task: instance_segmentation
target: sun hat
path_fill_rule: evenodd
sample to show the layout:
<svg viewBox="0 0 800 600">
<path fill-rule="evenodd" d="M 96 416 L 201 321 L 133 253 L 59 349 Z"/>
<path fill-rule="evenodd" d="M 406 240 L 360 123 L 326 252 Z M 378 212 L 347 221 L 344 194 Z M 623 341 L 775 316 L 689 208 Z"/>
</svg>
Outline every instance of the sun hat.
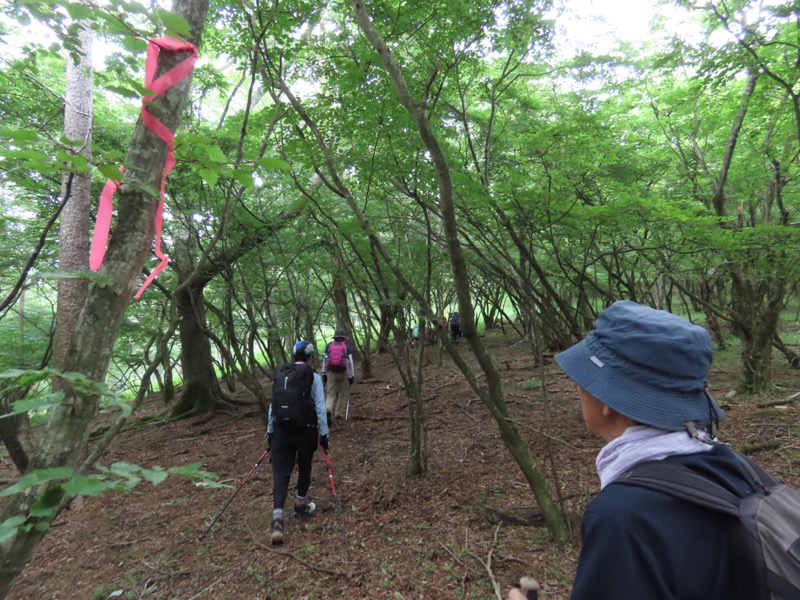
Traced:
<svg viewBox="0 0 800 600">
<path fill-rule="evenodd" d="M 337 339 L 340 338 L 346 340 L 350 339 L 349 338 L 347 331 L 343 329 L 339 328 L 337 328 L 334 333 L 333 338 L 333 339 Z"/>
<path fill-rule="evenodd" d="M 593 329 L 584 340 L 555 356 L 555 360 L 571 379 L 603 403 L 638 423 L 670 431 L 684 430 L 690 421 L 703 428 L 715 427 L 724 417 L 724 413 L 705 388 L 713 354 L 710 337 L 705 329 L 671 313 L 624 300 L 616 302 L 599 314 Z"/>
<path fill-rule="evenodd" d="M 293 354 L 295 356 L 299 356 L 303 355 L 308 356 L 314 354 L 314 346 L 309 342 L 304 340 L 300 340 L 296 342 L 294 347 Z"/>
</svg>

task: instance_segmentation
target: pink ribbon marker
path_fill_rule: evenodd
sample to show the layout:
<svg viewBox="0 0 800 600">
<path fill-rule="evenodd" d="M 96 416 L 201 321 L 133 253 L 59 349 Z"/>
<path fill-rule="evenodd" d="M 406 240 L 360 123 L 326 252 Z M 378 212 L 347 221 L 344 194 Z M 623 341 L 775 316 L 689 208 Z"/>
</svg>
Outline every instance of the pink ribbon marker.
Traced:
<svg viewBox="0 0 800 600">
<path fill-rule="evenodd" d="M 146 102 L 150 102 L 190 74 L 198 57 L 197 51 L 194 45 L 167 37 L 148 41 L 144 87 L 153 91 L 155 95 L 143 97 L 145 101 L 141 108 L 141 116 L 145 126 L 149 129 L 166 144 L 168 150 L 161 182 L 160 195 L 155 214 L 155 236 L 154 253 L 161 260 L 136 293 L 137 300 L 154 279 L 168 264 L 168 256 L 163 253 L 161 247 L 162 228 L 166 178 L 176 164 L 174 153 L 174 133 L 149 112 Z M 108 179 L 102 191 L 98 208 L 98 213 L 90 253 L 90 268 L 96 272 L 102 264 L 106 250 L 113 209 L 113 196 L 122 184 Z M 191 51 L 192 55 L 158 78 L 154 79 L 157 68 L 159 53 L 161 49 L 168 51 Z"/>
</svg>

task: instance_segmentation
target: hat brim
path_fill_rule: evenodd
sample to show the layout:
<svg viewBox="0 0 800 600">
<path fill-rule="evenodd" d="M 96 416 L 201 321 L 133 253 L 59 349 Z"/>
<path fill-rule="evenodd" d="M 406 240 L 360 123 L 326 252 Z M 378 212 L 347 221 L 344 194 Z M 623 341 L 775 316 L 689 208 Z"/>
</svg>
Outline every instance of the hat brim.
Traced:
<svg viewBox="0 0 800 600">
<path fill-rule="evenodd" d="M 639 423 L 665 430 L 674 431 L 684 430 L 687 422 L 691 421 L 703 428 L 707 427 L 711 418 L 710 410 L 714 411 L 718 423 L 724 419 L 724 412 L 706 391 L 681 392 L 650 386 L 620 374 L 594 356 L 585 340 L 554 356 L 556 361 L 569 377 L 590 394 L 619 413 Z"/>
</svg>

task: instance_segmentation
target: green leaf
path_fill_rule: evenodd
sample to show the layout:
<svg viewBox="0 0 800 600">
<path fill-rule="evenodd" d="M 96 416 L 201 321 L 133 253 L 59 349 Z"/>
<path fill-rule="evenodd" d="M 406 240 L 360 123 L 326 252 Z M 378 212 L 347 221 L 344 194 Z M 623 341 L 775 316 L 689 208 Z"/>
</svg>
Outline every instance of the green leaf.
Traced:
<svg viewBox="0 0 800 600">
<path fill-rule="evenodd" d="M 123 174 L 120 170 L 118 166 L 113 164 L 107 163 L 97 165 L 98 170 L 103 174 L 106 178 L 116 182 L 120 182 L 123 178 Z"/>
<path fill-rule="evenodd" d="M 10 369 L 0 373 L 0 378 L 17 378 L 29 371 L 17 369 Z"/>
<path fill-rule="evenodd" d="M 137 465 L 132 464 L 124 461 L 120 461 L 112 464 L 109 468 L 110 472 L 115 475 L 120 476 L 127 477 L 138 473 L 142 469 Z"/>
<path fill-rule="evenodd" d="M 112 484 L 105 480 L 97 477 L 86 477 L 78 474 L 76 477 L 62 485 L 63 489 L 71 496 L 84 495 L 82 496 L 96 497 L 112 486 Z"/>
<path fill-rule="evenodd" d="M 25 517 L 17 515 L 17 516 L 10 517 L 0 524 L 0 543 L 4 542 L 14 536 L 20 527 L 25 522 Z"/>
<path fill-rule="evenodd" d="M 110 395 L 114 397 L 109 401 L 110 405 L 118 406 L 120 409 L 124 417 L 129 417 L 133 410 L 129 403 L 121 399 L 115 394 L 112 392 L 108 391 L 106 395 Z"/>
<path fill-rule="evenodd" d="M 138 99 L 141 97 L 140 93 L 128 87 L 113 85 L 103 86 L 103 89 L 120 95 L 127 98 Z"/>
<path fill-rule="evenodd" d="M 59 391 L 47 395 L 41 398 L 23 399 L 16 401 L 12 403 L 13 412 L 0 416 L 0 418 L 5 418 L 12 415 L 33 411 L 50 409 L 62 403 L 65 397 L 64 392 Z"/>
<path fill-rule="evenodd" d="M 70 17 L 75 20 L 88 19 L 92 18 L 94 14 L 94 11 L 86 5 L 79 3 L 69 3 L 64 5 Z"/>
<path fill-rule="evenodd" d="M 175 32 L 182 36 L 188 36 L 191 30 L 187 21 L 179 14 L 159 8 L 157 11 L 158 16 L 164 24 L 171 32 Z"/>
<path fill-rule="evenodd" d="M 168 472 L 163 470 L 159 467 L 155 467 L 152 469 L 142 469 L 141 473 L 143 478 L 148 481 L 153 485 L 158 485 L 164 481 L 168 476 Z"/>
<path fill-rule="evenodd" d="M 290 171 L 291 168 L 289 164 L 282 160 L 270 157 L 263 157 L 258 161 L 258 165 L 265 169 L 269 171 Z"/>
<path fill-rule="evenodd" d="M 56 515 L 57 510 L 57 506 L 50 506 L 45 504 L 35 503 L 31 507 L 29 511 L 29 516 L 38 518 L 47 519 L 51 518 Z"/>
<path fill-rule="evenodd" d="M 198 462 L 176 467 L 171 467 L 168 471 L 170 474 L 201 479 L 201 484 L 212 488 L 230 487 L 223 484 L 217 483 L 213 480 L 219 478 L 216 474 L 205 471 L 202 470 L 202 463 Z"/>
<path fill-rule="evenodd" d="M 214 187 L 218 181 L 219 177 L 218 172 L 207 169 L 199 169 L 199 173 L 201 177 L 210 187 Z"/>
<path fill-rule="evenodd" d="M 123 37 L 122 42 L 122 46 L 127 50 L 133 53 L 141 53 L 146 52 L 147 48 L 147 41 L 141 38 L 136 36 L 132 36 L 128 35 Z"/>
<path fill-rule="evenodd" d="M 52 158 L 43 152 L 32 150 L 15 150 L 10 149 L 6 150 L 0 150 L 0 157 L 3 157 L 15 159 L 26 159 L 46 161 L 50 161 Z"/>
<path fill-rule="evenodd" d="M 83 155 L 68 152 L 64 150 L 58 150 L 56 153 L 56 158 L 63 163 L 69 168 L 70 163 L 74 169 L 79 172 L 88 172 L 88 160 Z"/>
<path fill-rule="evenodd" d="M 241 184 L 246 188 L 250 188 L 254 187 L 254 182 L 253 178 L 252 173 L 248 171 L 237 170 L 233 172 L 233 178 Z"/>
<path fill-rule="evenodd" d="M 6 137 L 16 141 L 39 141 L 40 137 L 35 130 L 19 130 L 5 127 L 0 129 L 0 137 Z"/>
<path fill-rule="evenodd" d="M 66 467 L 57 467 L 59 468 L 44 469 L 33 471 L 22 476 L 16 483 L 1 491 L 0 496 L 7 496 L 42 484 L 51 481 L 64 480 L 71 479 L 78 474 L 74 469 Z"/>
<path fill-rule="evenodd" d="M 215 145 L 206 145 L 205 147 L 209 157 L 213 161 L 219 163 L 226 163 L 227 159 L 224 153 L 219 146 Z"/>
</svg>

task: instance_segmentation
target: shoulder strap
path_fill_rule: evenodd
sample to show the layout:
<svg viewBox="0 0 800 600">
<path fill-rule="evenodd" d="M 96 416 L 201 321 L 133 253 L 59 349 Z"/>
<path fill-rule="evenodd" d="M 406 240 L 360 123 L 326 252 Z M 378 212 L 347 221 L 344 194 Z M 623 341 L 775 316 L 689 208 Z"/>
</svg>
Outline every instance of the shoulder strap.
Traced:
<svg viewBox="0 0 800 600">
<path fill-rule="evenodd" d="M 739 515 L 740 499 L 732 493 L 704 477 L 681 465 L 671 464 L 661 461 L 649 461 L 636 466 L 617 479 L 614 483 L 637 486 L 659 491 L 680 499 L 720 512 L 735 516 Z"/>
<path fill-rule="evenodd" d="M 636 466 L 613 482 L 652 489 L 715 511 L 736 517 L 738 525 L 730 527 L 730 542 L 733 549 L 732 558 L 734 569 L 734 576 L 739 591 L 738 598 L 764 598 L 764 574 L 761 560 L 755 559 L 753 541 L 748 528 L 742 525 L 740 509 L 741 500 L 737 496 L 703 476 L 682 465 L 673 464 L 662 461 L 649 461 Z M 749 459 L 735 452 L 746 472 L 754 477 L 755 482 L 775 480 Z"/>
<path fill-rule="evenodd" d="M 776 480 L 773 476 L 766 471 L 750 458 L 738 452 L 733 452 L 746 473 L 751 480 L 751 483 L 755 489 L 760 489 L 768 494 L 768 489 L 777 486 L 780 482 Z"/>
</svg>

